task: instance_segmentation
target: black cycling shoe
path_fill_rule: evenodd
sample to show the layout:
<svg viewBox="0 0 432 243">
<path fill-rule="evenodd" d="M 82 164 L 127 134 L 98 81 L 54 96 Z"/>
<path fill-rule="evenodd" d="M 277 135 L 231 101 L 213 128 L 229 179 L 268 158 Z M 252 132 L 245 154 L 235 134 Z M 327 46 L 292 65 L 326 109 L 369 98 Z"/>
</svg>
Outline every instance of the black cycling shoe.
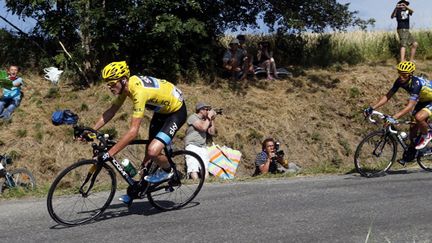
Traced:
<svg viewBox="0 0 432 243">
<path fill-rule="evenodd" d="M 407 163 L 411 162 L 412 161 L 407 161 L 403 159 L 399 159 L 401 160 L 397 160 L 398 163 L 405 167 Z"/>
</svg>

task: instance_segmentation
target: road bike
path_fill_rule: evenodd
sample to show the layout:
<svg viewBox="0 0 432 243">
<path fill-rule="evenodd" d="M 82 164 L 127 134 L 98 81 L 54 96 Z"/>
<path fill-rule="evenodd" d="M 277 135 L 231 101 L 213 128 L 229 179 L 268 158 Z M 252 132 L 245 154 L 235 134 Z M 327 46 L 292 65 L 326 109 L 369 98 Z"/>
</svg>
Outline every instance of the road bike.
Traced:
<svg viewBox="0 0 432 243">
<path fill-rule="evenodd" d="M 115 194 L 117 186 L 115 171 L 119 173 L 128 185 L 127 193 L 135 199 L 142 199 L 147 197 L 151 205 L 160 210 L 172 210 L 181 208 L 193 200 L 202 188 L 205 177 L 205 169 L 202 159 L 196 154 L 190 151 L 182 150 L 175 150 L 166 145 L 164 152 L 175 174 L 170 179 L 157 183 L 149 183 L 144 180 L 144 176 L 153 174 L 158 168 L 156 162 L 150 162 L 138 172 L 140 178 L 136 180 L 132 178 L 115 158 L 111 161 L 105 163 L 92 159 L 79 161 L 71 165 L 59 173 L 49 189 L 47 200 L 47 207 L 51 218 L 60 224 L 70 226 L 83 224 L 98 218 L 109 206 Z M 100 133 L 90 128 L 77 126 L 73 128 L 75 135 L 87 132 L 93 134 L 98 143 L 92 143 L 93 158 L 99 154 L 109 150 L 116 142 L 107 134 Z M 124 149 L 125 153 L 131 160 L 140 161 L 144 160 L 145 147 L 149 140 L 134 140 Z M 198 162 L 199 166 L 198 179 L 190 179 L 187 170 L 185 156 L 190 156 Z"/>
<path fill-rule="evenodd" d="M 354 164 L 358 173 L 365 177 L 376 177 L 386 175 L 389 170 L 397 158 L 398 143 L 402 148 L 402 152 L 407 153 L 409 148 L 408 143 L 408 134 L 393 124 L 385 124 L 381 129 L 371 132 L 365 136 L 357 146 L 354 157 Z M 429 143 L 424 149 L 415 151 L 415 159 L 421 168 L 427 171 L 432 171 L 432 145 Z M 377 124 L 378 123 L 371 117 L 376 116 L 380 119 L 385 120 L 389 116 L 374 110 L 368 118 L 371 123 Z M 413 121 L 400 121 L 399 124 L 413 124 Z"/>
<path fill-rule="evenodd" d="M 36 181 L 32 173 L 28 170 L 24 168 L 18 168 L 10 170 L 7 169 L 7 166 L 11 165 L 13 162 L 12 158 L 5 154 L 0 155 L 0 162 L 5 169 L 1 171 L 0 176 L 0 193 L 1 193 L 8 189 L 14 189 L 23 190 L 27 191 L 34 190 L 36 186 Z"/>
</svg>

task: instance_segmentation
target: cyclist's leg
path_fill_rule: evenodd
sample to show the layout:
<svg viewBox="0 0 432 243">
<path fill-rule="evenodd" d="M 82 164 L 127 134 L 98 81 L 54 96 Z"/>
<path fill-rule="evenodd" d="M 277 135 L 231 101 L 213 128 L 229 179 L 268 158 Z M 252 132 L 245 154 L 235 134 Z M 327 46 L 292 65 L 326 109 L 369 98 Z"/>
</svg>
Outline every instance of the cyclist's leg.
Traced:
<svg viewBox="0 0 432 243">
<path fill-rule="evenodd" d="M 184 102 L 182 106 L 178 111 L 170 114 L 161 114 L 155 113 L 151 121 L 149 132 L 149 139 L 150 143 L 147 147 L 146 154 L 144 161 L 146 163 L 151 160 L 155 160 L 156 163 L 167 173 L 169 173 L 171 168 L 165 155 L 162 155 L 161 153 L 164 147 L 170 144 L 176 133 L 181 127 L 185 123 L 187 116 L 187 111 Z M 151 175 L 145 179 L 152 182 Z"/>
<path fill-rule="evenodd" d="M 416 149 L 421 149 L 425 147 L 429 142 L 431 139 L 432 141 L 432 136 L 431 132 L 428 131 L 428 125 L 427 121 L 429 116 L 431 116 L 432 112 L 431 113 L 432 107 L 432 102 L 428 104 L 422 109 L 418 112 L 417 112 L 415 116 L 416 122 L 418 125 L 422 136 L 420 140 L 416 146 Z"/>
</svg>

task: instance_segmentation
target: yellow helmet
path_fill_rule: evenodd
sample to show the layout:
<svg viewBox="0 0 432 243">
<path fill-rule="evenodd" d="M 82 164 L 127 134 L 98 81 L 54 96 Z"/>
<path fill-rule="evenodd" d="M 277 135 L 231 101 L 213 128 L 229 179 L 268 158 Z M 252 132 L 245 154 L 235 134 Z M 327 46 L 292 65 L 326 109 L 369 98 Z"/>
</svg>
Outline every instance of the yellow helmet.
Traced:
<svg viewBox="0 0 432 243">
<path fill-rule="evenodd" d="M 125 61 L 121 61 L 119 62 L 113 62 L 104 67 L 102 71 L 102 77 L 105 82 L 109 83 L 113 81 L 117 81 L 119 79 L 123 77 L 129 77 L 130 75 L 130 71 L 128 66 L 126 62 Z"/>
<path fill-rule="evenodd" d="M 402 61 L 404 62 L 400 62 L 397 66 L 397 70 L 400 72 L 406 73 L 410 73 L 414 72 L 416 68 L 414 63 L 410 61 Z"/>
</svg>

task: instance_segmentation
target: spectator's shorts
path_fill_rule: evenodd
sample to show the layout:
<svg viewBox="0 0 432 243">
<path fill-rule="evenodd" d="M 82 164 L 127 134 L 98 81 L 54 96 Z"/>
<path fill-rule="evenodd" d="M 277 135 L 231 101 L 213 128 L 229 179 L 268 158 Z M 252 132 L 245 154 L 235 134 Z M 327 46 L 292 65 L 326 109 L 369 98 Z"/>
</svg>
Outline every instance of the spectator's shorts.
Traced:
<svg viewBox="0 0 432 243">
<path fill-rule="evenodd" d="M 200 156 L 204 163 L 205 168 L 207 171 L 209 160 L 208 152 L 206 147 L 201 147 L 194 145 L 190 144 L 185 147 L 186 150 L 194 152 L 198 155 Z M 193 157 L 186 155 L 186 159 L 187 171 L 188 174 L 192 172 L 199 172 L 199 165 L 197 160 Z"/>
<path fill-rule="evenodd" d="M 409 30 L 410 29 L 398 29 L 397 31 L 400 41 L 401 48 L 402 47 L 406 47 L 412 45 L 415 41 L 415 40 Z"/>
</svg>

